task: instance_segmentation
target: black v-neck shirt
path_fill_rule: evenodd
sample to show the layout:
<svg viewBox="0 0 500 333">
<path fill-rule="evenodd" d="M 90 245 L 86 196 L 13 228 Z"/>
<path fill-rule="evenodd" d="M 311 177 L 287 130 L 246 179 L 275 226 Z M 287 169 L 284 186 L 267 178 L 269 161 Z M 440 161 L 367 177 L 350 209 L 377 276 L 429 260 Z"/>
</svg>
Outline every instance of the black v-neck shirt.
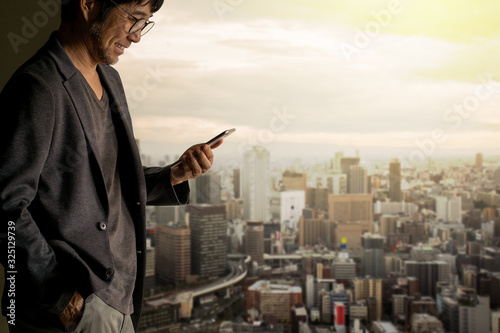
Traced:
<svg viewBox="0 0 500 333">
<path fill-rule="evenodd" d="M 108 95 L 105 88 L 103 88 L 103 95 L 100 101 L 82 74 L 78 72 L 85 91 L 91 116 L 93 122 L 98 150 L 96 157 L 101 167 L 105 182 L 109 204 L 109 213 L 106 229 L 102 232 L 108 232 L 110 249 L 114 262 L 114 272 L 109 288 L 96 291 L 95 294 L 110 306 L 124 314 L 132 314 L 134 310 L 132 300 L 137 271 L 136 244 L 136 236 L 133 221 L 123 196 L 118 161 L 119 146 Z M 101 249 L 107 252 L 108 249 Z"/>
</svg>

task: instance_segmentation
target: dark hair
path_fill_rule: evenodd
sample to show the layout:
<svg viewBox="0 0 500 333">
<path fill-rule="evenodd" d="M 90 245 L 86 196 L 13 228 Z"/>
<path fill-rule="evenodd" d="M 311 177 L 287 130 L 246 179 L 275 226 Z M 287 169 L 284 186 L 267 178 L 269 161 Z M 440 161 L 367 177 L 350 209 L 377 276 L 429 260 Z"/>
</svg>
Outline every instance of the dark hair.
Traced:
<svg viewBox="0 0 500 333">
<path fill-rule="evenodd" d="M 79 0 L 61 0 L 61 18 L 63 22 L 70 22 L 75 20 L 78 12 L 79 4 Z M 150 4 L 152 13 L 156 12 L 160 9 L 163 4 L 164 0 L 115 0 L 114 2 L 119 5 L 132 3 L 138 5 L 144 2 L 143 6 Z M 96 0 L 101 4 L 101 8 L 98 20 L 102 22 L 106 19 L 111 11 L 115 5 L 109 0 Z"/>
</svg>

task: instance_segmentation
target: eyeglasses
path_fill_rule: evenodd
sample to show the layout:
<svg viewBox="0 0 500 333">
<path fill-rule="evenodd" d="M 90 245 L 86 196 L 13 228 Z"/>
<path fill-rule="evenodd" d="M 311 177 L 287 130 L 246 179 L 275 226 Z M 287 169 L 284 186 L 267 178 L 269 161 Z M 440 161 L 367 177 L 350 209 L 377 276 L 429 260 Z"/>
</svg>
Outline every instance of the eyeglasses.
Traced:
<svg viewBox="0 0 500 333">
<path fill-rule="evenodd" d="M 111 0 L 112 3 L 131 17 L 135 22 L 131 27 L 128 32 L 130 34 L 134 34 L 139 31 L 141 31 L 141 36 L 145 35 L 148 31 L 149 32 L 154 25 L 154 21 L 146 21 L 148 20 L 142 18 L 138 19 L 120 6 L 120 5 Z"/>
</svg>

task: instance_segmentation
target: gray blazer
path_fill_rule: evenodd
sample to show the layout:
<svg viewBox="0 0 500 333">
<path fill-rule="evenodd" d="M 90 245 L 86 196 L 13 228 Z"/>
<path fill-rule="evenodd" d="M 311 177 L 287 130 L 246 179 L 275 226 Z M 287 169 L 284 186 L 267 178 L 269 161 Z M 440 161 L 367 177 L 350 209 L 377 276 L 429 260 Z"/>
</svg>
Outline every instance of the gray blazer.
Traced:
<svg viewBox="0 0 500 333">
<path fill-rule="evenodd" d="M 16 271 L 15 291 L 16 317 L 29 322 L 45 315 L 57 317 L 65 308 L 76 289 L 85 297 L 98 290 L 107 287 L 113 278 L 113 266 L 108 235 L 105 227 L 109 211 L 107 195 L 101 168 L 96 158 L 97 146 L 91 116 L 77 71 L 53 33 L 44 47 L 15 73 L 0 94 L 0 187 L 1 263 L 7 272 Z M 135 223 L 138 271 L 134 293 L 134 308 L 133 321 L 136 326 L 141 312 L 145 266 L 145 205 L 187 204 L 189 193 L 187 182 L 173 187 L 170 183 L 170 168 L 143 168 L 133 133 L 131 121 L 120 77 L 111 66 L 98 65 L 98 70 L 109 96 L 119 144 L 119 164 L 124 195 Z M 7 233 L 9 220 L 15 227 L 15 263 L 7 260 Z M 12 298 L 8 296 L 6 286 L 2 301 L 3 314 Z"/>
</svg>

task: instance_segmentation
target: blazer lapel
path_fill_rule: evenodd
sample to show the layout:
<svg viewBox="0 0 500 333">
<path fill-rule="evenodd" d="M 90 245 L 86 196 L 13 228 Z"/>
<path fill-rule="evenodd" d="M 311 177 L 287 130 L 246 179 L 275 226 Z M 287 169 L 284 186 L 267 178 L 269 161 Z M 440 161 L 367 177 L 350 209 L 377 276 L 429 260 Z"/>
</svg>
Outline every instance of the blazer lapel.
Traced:
<svg viewBox="0 0 500 333">
<path fill-rule="evenodd" d="M 63 83 L 71 99 L 83 129 L 89 146 L 93 154 L 88 153 L 95 156 L 89 156 L 97 166 L 99 172 L 96 172 L 96 184 L 97 188 L 101 189 L 98 193 L 103 206 L 107 213 L 109 213 L 109 205 L 106 187 L 101 165 L 97 157 L 99 153 L 95 130 L 92 120 L 90 111 L 83 87 L 79 77 L 76 72 Z"/>
</svg>

